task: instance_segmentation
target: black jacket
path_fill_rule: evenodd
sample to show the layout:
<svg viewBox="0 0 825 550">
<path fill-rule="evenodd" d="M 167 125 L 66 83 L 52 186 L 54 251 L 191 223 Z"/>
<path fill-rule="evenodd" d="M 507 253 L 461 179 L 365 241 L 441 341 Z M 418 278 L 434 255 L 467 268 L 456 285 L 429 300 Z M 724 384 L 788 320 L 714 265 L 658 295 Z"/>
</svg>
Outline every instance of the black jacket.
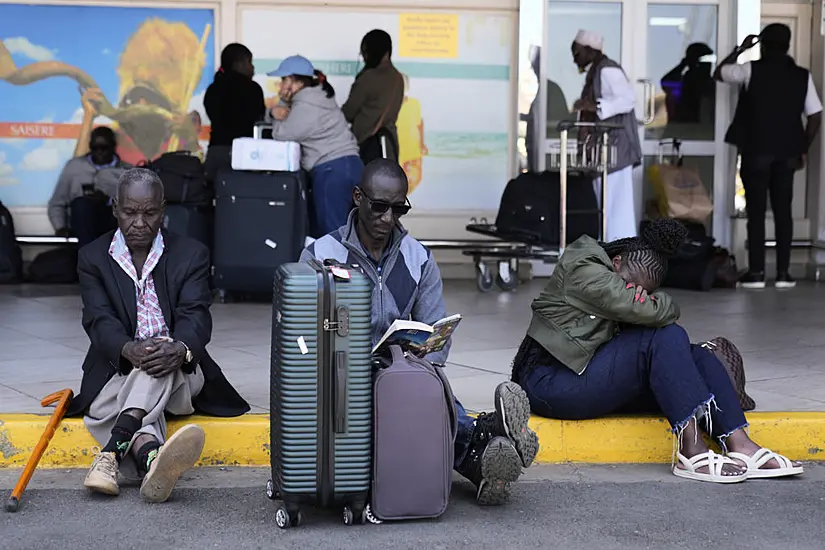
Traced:
<svg viewBox="0 0 825 550">
<path fill-rule="evenodd" d="M 198 241 L 163 231 L 165 249 L 152 274 L 165 321 L 173 339 L 182 341 L 189 347 L 201 369 L 205 380 L 203 389 L 193 401 L 194 408 L 200 413 L 224 417 L 241 416 L 251 408 L 226 379 L 221 370 L 205 350 L 212 333 L 211 296 L 208 280 L 210 266 L 208 249 Z M 123 345 L 133 340 L 136 332 L 137 307 L 134 284 L 130 278 L 109 254 L 109 247 L 115 232 L 111 231 L 79 250 L 78 271 L 83 303 L 82 323 L 91 343 L 82 367 L 83 373 L 80 392 L 72 401 L 67 416 L 81 416 L 113 375 L 130 373 L 132 365 L 120 355 Z M 183 370 L 191 372 L 194 366 Z"/>
<path fill-rule="evenodd" d="M 232 71 L 228 71 L 217 75 L 213 83 L 208 87 L 204 97 L 204 105 L 211 124 L 210 146 L 231 146 L 234 139 L 242 137 L 253 137 L 255 123 L 264 119 L 266 108 L 263 90 L 259 84 L 251 79 Z"/>
<path fill-rule="evenodd" d="M 798 66 L 790 56 L 776 56 L 751 62 L 751 77 L 748 87 L 741 90 L 732 122 L 725 136 L 726 142 L 737 147 L 741 155 L 762 155 L 785 159 L 797 158 L 807 151 L 807 140 L 802 119 L 810 72 Z"/>
</svg>

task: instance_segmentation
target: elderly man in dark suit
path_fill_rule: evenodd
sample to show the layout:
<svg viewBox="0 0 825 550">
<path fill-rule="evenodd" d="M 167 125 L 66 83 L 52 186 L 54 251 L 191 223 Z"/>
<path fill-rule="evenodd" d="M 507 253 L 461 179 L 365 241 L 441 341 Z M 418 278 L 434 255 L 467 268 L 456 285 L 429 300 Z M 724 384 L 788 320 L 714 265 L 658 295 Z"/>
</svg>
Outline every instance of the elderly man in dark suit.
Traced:
<svg viewBox="0 0 825 550">
<path fill-rule="evenodd" d="M 101 446 L 83 484 L 93 492 L 118 495 L 118 471 L 124 478 L 142 479 L 140 494 L 148 502 L 163 502 L 168 498 L 181 474 L 195 464 L 202 451 L 205 437 L 202 429 L 194 424 L 185 425 L 166 441 L 165 413 L 188 416 L 196 411 L 217 416 L 240 416 L 250 408 L 236 391 L 204 349 L 212 336 L 211 295 L 208 283 L 209 252 L 200 242 L 160 230 L 165 201 L 160 179 L 149 170 L 137 168 L 126 171 L 120 178 L 114 210 L 119 227 L 79 250 L 78 270 L 83 302 L 82 322 L 91 342 L 83 367 L 82 389 L 71 405 L 69 415 L 84 415 L 85 425 Z"/>
</svg>

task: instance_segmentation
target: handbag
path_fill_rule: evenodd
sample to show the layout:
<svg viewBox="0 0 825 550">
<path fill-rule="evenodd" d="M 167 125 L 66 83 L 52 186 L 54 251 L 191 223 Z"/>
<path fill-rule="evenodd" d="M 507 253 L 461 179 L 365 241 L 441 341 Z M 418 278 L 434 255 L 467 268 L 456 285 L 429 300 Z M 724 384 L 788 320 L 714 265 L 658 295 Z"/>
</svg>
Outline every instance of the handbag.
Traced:
<svg viewBox="0 0 825 550">
<path fill-rule="evenodd" d="M 756 406 L 755 401 L 746 393 L 745 388 L 746 379 L 744 368 L 744 362 L 741 354 L 734 344 L 729 340 L 723 337 L 717 337 L 699 345 L 709 350 L 720 360 L 728 374 L 739 398 L 739 404 L 743 411 L 752 411 Z"/>
</svg>

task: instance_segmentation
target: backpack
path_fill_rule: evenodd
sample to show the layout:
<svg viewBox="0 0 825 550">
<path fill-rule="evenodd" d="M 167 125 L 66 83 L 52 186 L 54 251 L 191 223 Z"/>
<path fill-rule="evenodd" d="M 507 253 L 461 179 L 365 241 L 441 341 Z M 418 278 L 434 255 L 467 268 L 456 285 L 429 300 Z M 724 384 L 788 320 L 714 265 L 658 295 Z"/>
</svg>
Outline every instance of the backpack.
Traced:
<svg viewBox="0 0 825 550">
<path fill-rule="evenodd" d="M 155 172 L 160 178 L 163 184 L 165 197 L 168 204 L 203 205 L 211 203 L 213 193 L 206 176 L 206 172 L 200 159 L 188 151 L 167 152 L 154 160 L 144 162 L 142 166 Z"/>
<path fill-rule="evenodd" d="M 437 518 L 447 510 L 451 490 L 455 440 L 457 432 L 457 415 L 454 398 L 448 381 L 442 370 L 423 359 L 403 352 L 401 347 L 393 345 L 390 349 L 392 358 L 382 357 L 375 361 L 373 392 L 373 483 L 371 491 L 370 513 L 379 521 L 390 520 Z"/>
<path fill-rule="evenodd" d="M 16 240 L 16 236 L 13 219 L 9 210 L 0 201 L 0 284 L 10 284 L 22 282 L 22 251 Z"/>
</svg>

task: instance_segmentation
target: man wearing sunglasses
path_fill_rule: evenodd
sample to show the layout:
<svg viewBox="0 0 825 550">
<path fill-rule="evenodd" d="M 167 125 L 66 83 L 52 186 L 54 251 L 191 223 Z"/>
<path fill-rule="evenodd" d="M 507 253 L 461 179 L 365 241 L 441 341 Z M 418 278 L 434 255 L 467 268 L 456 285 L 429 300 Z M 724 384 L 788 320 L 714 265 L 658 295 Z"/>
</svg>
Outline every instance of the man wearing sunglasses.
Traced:
<svg viewBox="0 0 825 550">
<path fill-rule="evenodd" d="M 54 191 L 48 205 L 48 216 L 57 236 L 76 236 L 80 247 L 93 241 L 108 231 L 115 229 L 117 225 L 111 207 L 112 199 L 116 196 L 118 179 L 130 166 L 122 162 L 116 153 L 116 138 L 114 133 L 109 127 L 97 127 L 91 133 L 89 147 L 90 153 L 68 161 L 61 173 Z"/>
<path fill-rule="evenodd" d="M 407 319 L 432 324 L 446 316 L 442 282 L 439 269 L 430 251 L 406 232 L 398 220 L 412 209 L 407 197 L 408 181 L 402 168 L 394 161 L 379 158 L 365 166 L 360 185 L 352 192 L 356 208 L 350 213 L 347 225 L 317 240 L 303 251 L 300 261 L 331 259 L 341 263 L 360 265 L 373 283 L 372 308 L 372 339 L 373 346 L 396 319 Z M 476 418 L 471 418 L 456 399 L 459 423 L 455 452 L 455 469 L 477 486 L 477 503 L 484 505 L 503 504 L 509 498 L 510 485 L 534 459 L 538 449 L 538 437 L 528 426 L 530 407 L 525 393 L 510 381 L 497 386 L 495 393 L 495 413 L 482 413 Z M 449 350 L 449 343 L 443 350 L 426 357 L 433 364 L 441 366 L 445 364 Z"/>
</svg>

